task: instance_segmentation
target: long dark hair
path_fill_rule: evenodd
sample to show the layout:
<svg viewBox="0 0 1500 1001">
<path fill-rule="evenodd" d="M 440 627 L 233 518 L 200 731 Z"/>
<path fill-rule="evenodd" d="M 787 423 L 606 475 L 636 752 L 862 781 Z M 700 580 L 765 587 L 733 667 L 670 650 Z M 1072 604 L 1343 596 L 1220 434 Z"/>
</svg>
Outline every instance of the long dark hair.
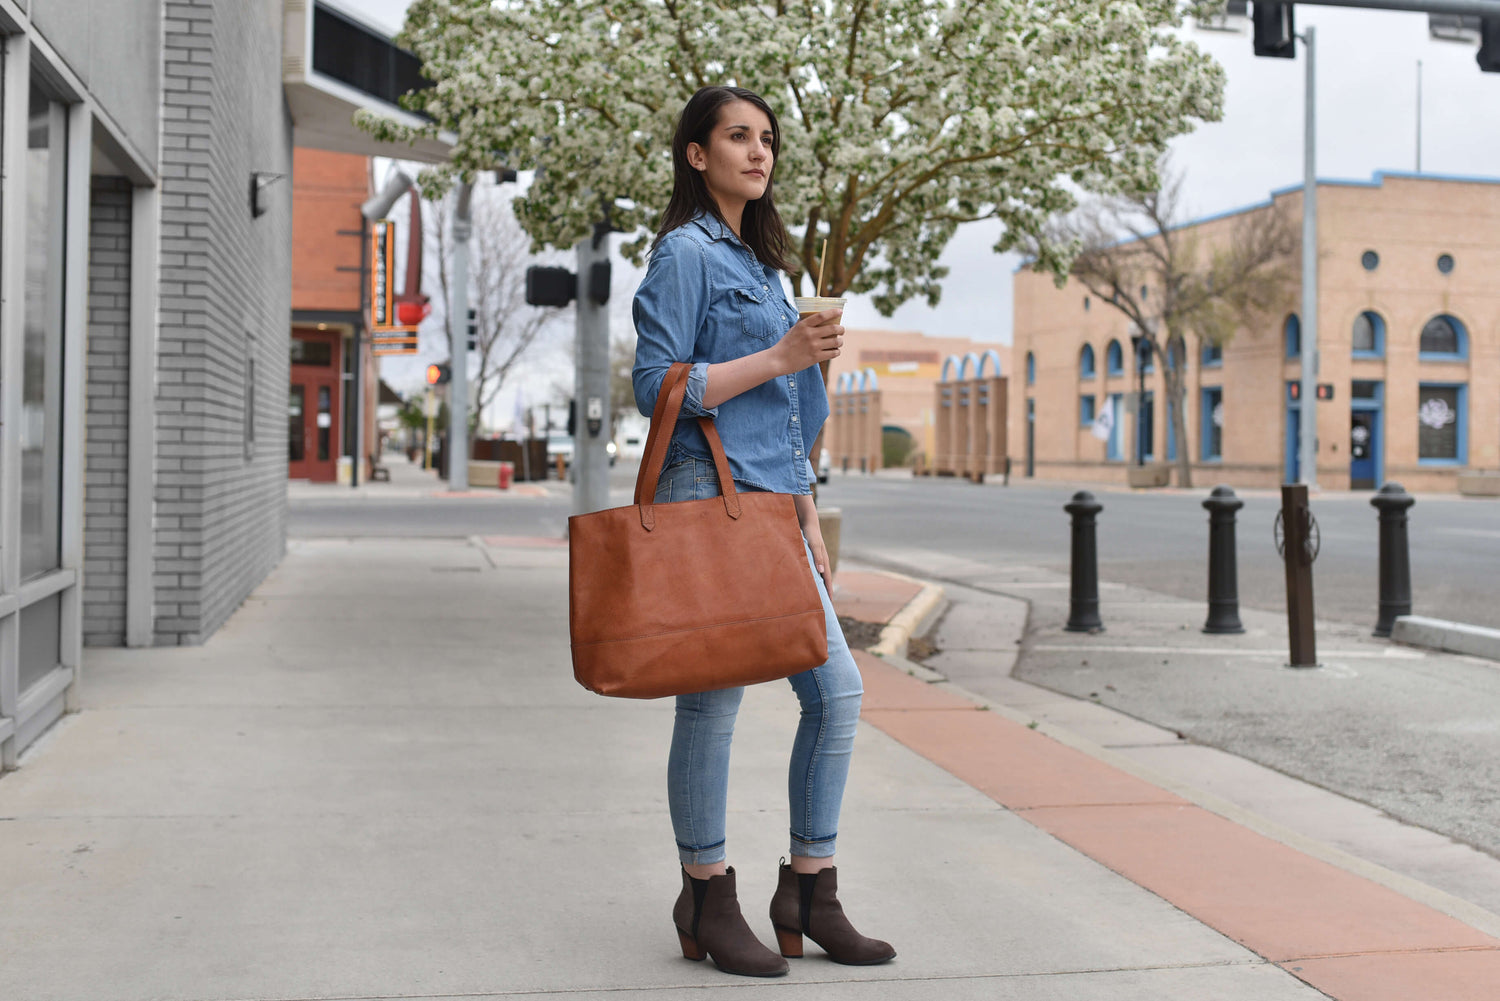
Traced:
<svg viewBox="0 0 1500 1001">
<path fill-rule="evenodd" d="M 737 100 L 749 102 L 767 115 L 772 129 L 773 166 L 763 196 L 746 203 L 740 226 L 740 238 L 764 265 L 779 271 L 791 271 L 788 255 L 788 234 L 773 200 L 774 172 L 779 157 L 781 136 L 777 117 L 765 100 L 756 93 L 739 87 L 713 86 L 699 89 L 688 102 L 679 118 L 672 144 L 674 175 L 673 189 L 653 244 L 653 250 L 665 235 L 688 222 L 701 212 L 714 216 L 727 225 L 700 172 L 691 166 L 687 158 L 687 147 L 694 142 L 707 149 L 713 130 L 718 126 L 722 106 Z"/>
</svg>

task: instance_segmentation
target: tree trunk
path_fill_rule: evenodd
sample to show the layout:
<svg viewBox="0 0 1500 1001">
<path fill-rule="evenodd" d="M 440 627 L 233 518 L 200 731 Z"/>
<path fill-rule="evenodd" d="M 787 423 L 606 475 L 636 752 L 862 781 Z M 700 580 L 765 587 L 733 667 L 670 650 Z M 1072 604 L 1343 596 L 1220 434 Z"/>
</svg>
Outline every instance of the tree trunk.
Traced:
<svg viewBox="0 0 1500 1001">
<path fill-rule="evenodd" d="M 1166 379 L 1166 389 L 1170 401 L 1171 419 L 1177 447 L 1176 465 L 1179 487 L 1192 487 L 1191 452 L 1185 417 L 1185 386 L 1184 373 L 1179 370 L 1175 371 L 1168 369 Z"/>
</svg>

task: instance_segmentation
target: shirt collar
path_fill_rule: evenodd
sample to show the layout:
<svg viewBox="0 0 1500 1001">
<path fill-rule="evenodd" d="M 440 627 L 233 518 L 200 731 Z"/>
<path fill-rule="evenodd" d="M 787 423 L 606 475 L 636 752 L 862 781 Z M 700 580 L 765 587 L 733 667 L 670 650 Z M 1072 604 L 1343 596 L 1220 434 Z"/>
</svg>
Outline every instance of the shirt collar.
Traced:
<svg viewBox="0 0 1500 1001">
<path fill-rule="evenodd" d="M 692 221 L 710 237 L 715 240 L 729 239 L 742 243 L 718 216 L 701 210 Z"/>
</svg>

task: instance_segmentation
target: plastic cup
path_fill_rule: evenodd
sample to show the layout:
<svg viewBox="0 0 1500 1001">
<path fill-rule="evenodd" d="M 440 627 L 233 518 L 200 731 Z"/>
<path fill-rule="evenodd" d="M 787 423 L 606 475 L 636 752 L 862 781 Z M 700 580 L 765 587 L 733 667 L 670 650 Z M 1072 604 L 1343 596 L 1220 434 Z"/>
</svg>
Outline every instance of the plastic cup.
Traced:
<svg viewBox="0 0 1500 1001">
<path fill-rule="evenodd" d="M 830 309 L 844 309 L 847 299 L 840 297 L 794 297 L 794 305 L 800 317 L 803 317 Z"/>
</svg>

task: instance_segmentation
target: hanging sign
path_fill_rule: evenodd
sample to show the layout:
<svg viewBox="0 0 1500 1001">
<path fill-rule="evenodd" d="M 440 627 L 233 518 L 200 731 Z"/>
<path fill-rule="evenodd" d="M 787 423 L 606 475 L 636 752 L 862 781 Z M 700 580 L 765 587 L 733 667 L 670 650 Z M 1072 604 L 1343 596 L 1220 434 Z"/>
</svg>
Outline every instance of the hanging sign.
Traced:
<svg viewBox="0 0 1500 1001">
<path fill-rule="evenodd" d="M 393 281 L 396 228 L 393 219 L 375 220 L 371 225 L 370 264 L 370 330 L 372 334 L 400 334 L 415 338 L 417 326 L 400 324 L 396 313 Z M 378 351 L 376 353 L 398 353 Z"/>
</svg>

